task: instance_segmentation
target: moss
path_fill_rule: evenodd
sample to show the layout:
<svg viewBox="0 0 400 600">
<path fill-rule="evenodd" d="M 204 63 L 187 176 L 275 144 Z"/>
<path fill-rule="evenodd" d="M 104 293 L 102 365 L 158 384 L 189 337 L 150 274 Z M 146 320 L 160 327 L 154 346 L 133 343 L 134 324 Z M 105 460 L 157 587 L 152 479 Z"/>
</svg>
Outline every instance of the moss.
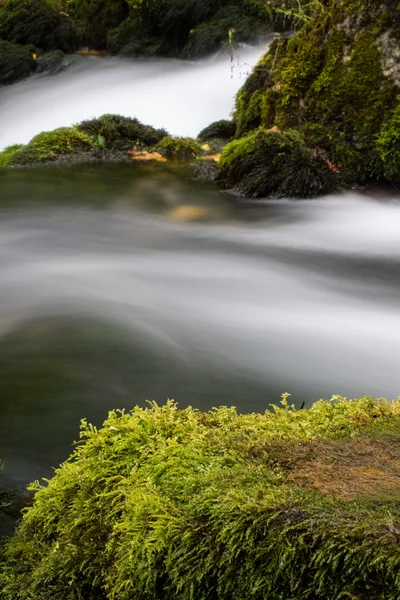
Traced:
<svg viewBox="0 0 400 600">
<path fill-rule="evenodd" d="M 399 532 L 400 528 L 399 476 L 400 464 L 396 454 L 400 436 L 400 404 L 367 398 L 351 401 L 336 396 L 331 402 L 318 401 L 311 409 L 295 411 L 283 397 L 282 406 L 264 414 L 239 415 L 234 409 L 222 408 L 206 413 L 191 409 L 179 410 L 172 401 L 161 407 L 153 404 L 146 410 L 136 408 L 129 414 L 113 410 L 100 430 L 82 421 L 81 440 L 71 457 L 45 485 L 35 484 L 37 491 L 33 506 L 27 509 L 15 536 L 7 543 L 0 572 L 0 585 L 4 600 L 27 600 L 37 596 L 42 600 L 104 599 L 201 600 L 212 598 L 219 600 L 335 600 L 342 598 L 397 600 L 400 593 L 398 573 L 400 563 Z"/>
<path fill-rule="evenodd" d="M 199 133 L 198 138 L 201 142 L 204 142 L 215 139 L 224 140 L 228 140 L 232 139 L 235 135 L 236 128 L 236 124 L 232 121 L 226 120 L 220 120 L 210 124 Z"/>
<path fill-rule="evenodd" d="M 90 139 L 87 135 L 75 128 L 62 128 L 49 132 L 43 132 L 34 137 L 27 145 L 16 151 L 8 165 L 20 166 L 33 164 L 50 162 L 90 151 L 92 147 Z"/>
<path fill-rule="evenodd" d="M 189 138 L 166 136 L 160 141 L 156 147 L 157 151 L 161 154 L 168 157 L 182 159 L 190 159 L 194 158 L 203 152 L 200 144 L 196 140 Z"/>
<path fill-rule="evenodd" d="M 12 161 L 13 159 L 20 149 L 24 147 L 23 145 L 13 145 L 7 147 L 1 152 L 0 153 L 0 168 L 4 168 L 8 166 Z"/>
<path fill-rule="evenodd" d="M 364 182 L 383 175 L 383 165 L 376 141 L 383 126 L 390 120 L 398 93 L 398 74 L 393 64 L 393 52 L 400 35 L 395 28 L 398 9 L 397 3 L 390 1 L 384 5 L 366 0 L 339 2 L 328 0 L 324 3 L 315 3 L 316 9 L 298 34 L 288 41 L 283 40 L 264 57 L 254 71 L 253 80 L 248 81 L 237 96 L 235 119 L 238 125 L 237 135 L 241 136 L 258 126 L 301 129 L 312 147 L 319 146 L 340 169 L 347 180 L 353 182 Z"/>
<path fill-rule="evenodd" d="M 0 40 L 0 84 L 10 84 L 27 77 L 36 69 L 36 63 L 33 57 L 33 53 L 29 47 L 23 46 Z"/>
<path fill-rule="evenodd" d="M 133 145 L 153 146 L 162 140 L 168 133 L 162 129 L 159 130 L 143 124 L 134 118 L 130 118 L 117 115 L 104 115 L 96 119 L 85 121 L 78 125 L 79 130 L 91 136 L 95 136 L 102 135 L 105 139 L 106 147 L 111 150 L 122 151 L 132 149 Z"/>
<path fill-rule="evenodd" d="M 57 3 L 46 0 L 6 0 L 0 4 L 0 38 L 19 44 L 31 44 L 45 51 L 59 49 L 65 52 L 70 52 L 75 50 L 77 46 L 76 32 L 71 20 L 57 8 Z"/>
<path fill-rule="evenodd" d="M 299 132 L 289 130 L 284 133 L 277 131 L 259 129 L 240 139 L 232 142 L 225 146 L 219 165 L 218 181 L 224 188 L 228 188 L 247 196 L 258 197 L 266 197 L 307 198 L 329 193 L 338 189 L 340 182 L 339 176 L 332 170 L 326 160 L 318 154 L 311 151 L 305 144 Z"/>
<path fill-rule="evenodd" d="M 382 129 L 379 134 L 377 141 L 377 148 L 380 159 L 382 162 L 384 175 L 389 181 L 400 182 L 400 98 L 399 96 L 397 105 L 390 120 Z"/>
<path fill-rule="evenodd" d="M 128 8 L 125 0 L 70 0 L 67 7 L 68 13 L 76 26 L 80 42 L 82 45 L 98 49 L 105 49 L 107 44 L 107 38 L 108 32 L 121 24 L 128 14 Z"/>
</svg>

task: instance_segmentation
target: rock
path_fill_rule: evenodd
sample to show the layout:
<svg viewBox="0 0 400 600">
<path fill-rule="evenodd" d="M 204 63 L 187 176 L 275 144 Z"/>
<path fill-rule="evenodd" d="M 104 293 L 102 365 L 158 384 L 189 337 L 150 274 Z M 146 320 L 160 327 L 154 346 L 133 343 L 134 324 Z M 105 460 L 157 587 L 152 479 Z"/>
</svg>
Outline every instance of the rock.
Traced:
<svg viewBox="0 0 400 600">
<path fill-rule="evenodd" d="M 0 41 L 0 84 L 10 84 L 26 78 L 34 72 L 36 68 L 36 61 L 30 48 L 5 41 Z"/>
<path fill-rule="evenodd" d="M 224 120 L 220 120 L 210 124 L 199 133 L 198 138 L 201 142 L 204 142 L 217 139 L 218 140 L 230 140 L 235 137 L 236 128 L 236 124 L 234 121 Z"/>
<path fill-rule="evenodd" d="M 228 189 L 245 196 L 260 198 L 266 197 L 303 198 L 315 197 L 319 195 L 331 193 L 339 189 L 340 181 L 338 173 L 333 170 L 324 158 L 312 152 L 305 144 L 303 139 L 299 133 L 295 131 L 280 132 L 260 129 L 238 140 L 233 141 L 225 147 L 219 163 L 218 182 L 224 189 Z"/>
<path fill-rule="evenodd" d="M 104 115 L 98 118 L 82 122 L 78 127 L 82 131 L 90 136 L 96 136 L 100 134 L 105 138 L 106 147 L 111 150 L 126 151 L 131 150 L 135 145 L 140 144 L 144 146 L 153 146 L 160 142 L 168 133 L 162 129 L 159 130 L 147 125 L 143 124 L 135 118 L 124 117 L 119 115 Z"/>
<path fill-rule="evenodd" d="M 59 49 L 65 52 L 73 52 L 77 47 L 78 42 L 75 28 L 69 17 L 58 10 L 47 0 L 5 0 L 0 5 L 0 37 L 11 42 L 22 45 L 31 44 L 46 51 Z"/>
<path fill-rule="evenodd" d="M 191 138 L 186 138 L 166 136 L 158 143 L 156 148 L 158 152 L 164 156 L 185 160 L 189 160 L 195 158 L 199 155 L 204 153 L 200 144 L 195 140 Z"/>
<path fill-rule="evenodd" d="M 306 144 L 340 170 L 343 180 L 350 185 L 367 183 L 372 179 L 378 179 L 384 176 L 394 182 L 400 182 L 400 168 L 393 164 L 398 160 L 396 134 L 400 101 L 400 20 L 397 0 L 389 0 L 383 3 L 366 0 L 358 0 L 357 7 L 350 1 L 327 0 L 315 4 L 314 11 L 298 33 L 290 39 L 282 37 L 273 44 L 269 51 L 260 61 L 238 94 L 234 119 L 237 125 L 236 136 L 240 137 L 261 126 L 267 128 L 277 125 L 283 132 L 294 128 L 301 133 Z"/>
<path fill-rule="evenodd" d="M 185 222 L 202 221 L 208 219 L 210 216 L 210 211 L 206 207 L 191 205 L 182 205 L 170 211 L 168 215 L 171 220 L 181 222 Z"/>
</svg>

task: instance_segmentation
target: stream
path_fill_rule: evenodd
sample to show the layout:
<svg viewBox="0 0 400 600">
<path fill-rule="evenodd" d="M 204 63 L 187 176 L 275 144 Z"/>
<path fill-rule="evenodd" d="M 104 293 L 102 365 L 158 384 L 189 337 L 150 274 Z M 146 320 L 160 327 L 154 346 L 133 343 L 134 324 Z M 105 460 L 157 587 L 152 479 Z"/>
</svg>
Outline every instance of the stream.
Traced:
<svg viewBox="0 0 400 600">
<path fill-rule="evenodd" d="M 100 426 L 109 410 L 173 398 L 183 407 L 189 405 L 205 410 L 221 405 L 234 405 L 241 412 L 264 411 L 286 391 L 297 406 L 339 394 L 350 397 L 365 394 L 393 397 L 399 396 L 400 318 L 400 206 L 394 192 L 378 190 L 373 198 L 351 193 L 308 201 L 244 201 L 217 191 L 213 185 L 191 182 L 179 167 L 161 165 L 141 167 L 134 163 L 12 170 L 0 172 L 0 458 L 5 461 L 5 483 L 11 487 L 23 489 L 29 481 L 46 476 L 69 455 L 83 417 Z M 216 59 L 193 65 L 170 61 L 137 62 L 110 58 L 104 61 L 80 60 L 59 76 L 34 79 L 0 90 L 0 146 L 28 140 L 35 133 L 108 112 L 121 112 L 182 135 L 194 135 L 212 120 L 229 117 L 235 91 L 243 83 L 231 78 L 229 61 Z M 174 217 L 179 206 L 200 206 L 208 219 L 194 223 L 177 221 Z M 184 90 L 179 107 L 170 99 L 177 86 Z M 249 48 L 250 59 L 261 50 Z M 129 113 L 128 104 L 137 108 Z"/>
</svg>

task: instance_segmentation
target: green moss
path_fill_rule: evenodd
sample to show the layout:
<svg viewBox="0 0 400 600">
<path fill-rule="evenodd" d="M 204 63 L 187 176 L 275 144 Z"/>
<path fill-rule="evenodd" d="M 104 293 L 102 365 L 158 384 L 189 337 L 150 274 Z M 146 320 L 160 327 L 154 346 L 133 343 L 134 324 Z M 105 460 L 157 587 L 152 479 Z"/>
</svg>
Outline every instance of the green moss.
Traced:
<svg viewBox="0 0 400 600">
<path fill-rule="evenodd" d="M 366 0 L 339 2 L 329 0 L 325 3 L 316 3 L 314 12 L 297 35 L 288 41 L 281 41 L 279 49 L 276 44 L 256 67 L 252 80 L 247 81 L 237 96 L 235 119 L 238 125 L 237 135 L 241 136 L 259 126 L 298 129 L 305 133 L 307 143 L 325 153 L 341 170 L 345 179 L 351 182 L 365 182 L 372 177 L 380 177 L 383 173 L 382 160 L 376 144 L 377 136 L 392 114 L 398 92 L 395 76 L 387 75 L 392 53 L 391 47 L 400 37 L 400 23 L 397 31 L 398 7 L 393 0 L 384 5 Z M 384 38 L 383 34 L 389 35 L 391 42 Z"/>
<path fill-rule="evenodd" d="M 156 147 L 157 151 L 164 155 L 172 158 L 185 159 L 189 159 L 194 158 L 200 154 L 202 154 L 202 149 L 200 144 L 196 140 L 189 138 L 166 136 L 160 141 Z"/>
<path fill-rule="evenodd" d="M 87 135 L 75 128 L 62 128 L 49 132 L 44 132 L 37 135 L 25 146 L 15 152 L 8 164 L 21 166 L 33 164 L 50 162 L 90 151 L 92 147 L 90 139 Z"/>
<path fill-rule="evenodd" d="M 201 142 L 205 142 L 211 140 L 219 139 L 220 140 L 228 140 L 232 139 L 235 135 L 236 128 L 236 124 L 232 121 L 224 120 L 220 120 L 210 124 L 199 133 L 198 138 Z"/>
<path fill-rule="evenodd" d="M 381 130 L 377 140 L 377 149 L 382 162 L 384 175 L 389 181 L 400 182 L 400 96 L 398 102 L 391 119 Z"/>
<path fill-rule="evenodd" d="M 305 144 L 302 137 L 298 132 L 289 130 L 283 133 L 276 131 L 265 130 L 259 129 L 242 138 L 234 141 L 225 146 L 219 165 L 218 181 L 223 187 L 232 189 L 246 196 L 259 197 L 269 197 L 304 198 L 316 196 L 332 192 L 338 189 L 340 181 L 338 175 L 332 171 L 327 162 L 320 156 L 309 149 Z"/>
<path fill-rule="evenodd" d="M 162 129 L 159 130 L 147 125 L 144 125 L 135 118 L 130 118 L 117 115 L 104 115 L 98 118 L 82 122 L 77 126 L 79 130 L 90 136 L 104 136 L 107 149 L 119 151 L 125 151 L 131 149 L 134 145 L 153 146 L 162 140 L 168 133 Z"/>
<path fill-rule="evenodd" d="M 161 408 L 154 404 L 145 410 L 136 408 L 129 414 L 111 411 L 101 430 L 82 422 L 81 441 L 71 457 L 43 487 L 37 483 L 34 505 L 26 510 L 15 536 L 7 543 L 0 572 L 0 584 L 3 600 L 69 600 L 84 599 L 153 600 L 244 600 L 335 600 L 342 598 L 397 600 L 400 594 L 398 533 L 400 526 L 397 462 L 393 459 L 400 439 L 400 405 L 370 398 L 351 401 L 338 397 L 329 402 L 319 401 L 311 409 L 295 411 L 283 397 L 282 406 L 264 414 L 239 415 L 233 408 L 220 408 L 204 414 L 191 408 L 180 410 L 171 402 Z M 371 465 L 374 485 L 366 484 Z"/>
<path fill-rule="evenodd" d="M 107 44 L 107 36 L 109 31 L 120 25 L 123 20 L 127 17 L 128 12 L 128 8 L 125 0 L 72 0 L 68 2 L 67 11 L 76 26 L 80 42 L 82 45 L 98 49 L 105 49 Z"/>
<path fill-rule="evenodd" d="M 33 53 L 29 47 L 17 45 L 10 42 L 0 40 L 0 84 L 9 84 L 28 77 L 36 68 L 36 62 L 33 57 Z"/>
<path fill-rule="evenodd" d="M 69 17 L 60 11 L 56 1 L 52 2 L 48 0 L 6 0 L 0 4 L 0 38 L 19 44 L 31 44 L 45 51 L 59 49 L 65 52 L 75 51 L 77 44 L 76 31 Z"/>
<path fill-rule="evenodd" d="M 25 147 L 22 145 L 13 145 L 7 147 L 1 152 L 0 153 L 0 168 L 3 168 L 8 166 L 12 161 L 15 156 L 21 148 Z"/>
</svg>

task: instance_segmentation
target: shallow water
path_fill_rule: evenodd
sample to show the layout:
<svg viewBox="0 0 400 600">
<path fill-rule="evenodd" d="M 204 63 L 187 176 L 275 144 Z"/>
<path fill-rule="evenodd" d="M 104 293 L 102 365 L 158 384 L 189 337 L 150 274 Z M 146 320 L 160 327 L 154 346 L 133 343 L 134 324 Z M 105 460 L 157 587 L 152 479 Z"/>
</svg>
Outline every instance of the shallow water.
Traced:
<svg viewBox="0 0 400 600">
<path fill-rule="evenodd" d="M 400 204 L 393 198 L 369 198 L 351 194 L 312 201 L 270 201 L 248 206 L 217 192 L 212 186 L 188 182 L 178 170 L 161 168 L 141 170 L 134 164 L 12 171 L 1 174 L 2 207 L 0 225 L 0 455 L 6 462 L 7 482 L 17 487 L 45 474 L 68 455 L 82 417 L 100 424 L 112 407 L 129 408 L 148 399 L 162 402 L 168 397 L 204 409 L 223 404 L 236 405 L 240 411 L 264 411 L 286 391 L 298 405 L 337 393 L 349 396 L 368 394 L 392 397 L 399 396 L 400 318 Z M 200 206 L 209 213 L 207 223 L 180 223 L 173 220 L 174 210 L 181 205 Z"/>
</svg>

